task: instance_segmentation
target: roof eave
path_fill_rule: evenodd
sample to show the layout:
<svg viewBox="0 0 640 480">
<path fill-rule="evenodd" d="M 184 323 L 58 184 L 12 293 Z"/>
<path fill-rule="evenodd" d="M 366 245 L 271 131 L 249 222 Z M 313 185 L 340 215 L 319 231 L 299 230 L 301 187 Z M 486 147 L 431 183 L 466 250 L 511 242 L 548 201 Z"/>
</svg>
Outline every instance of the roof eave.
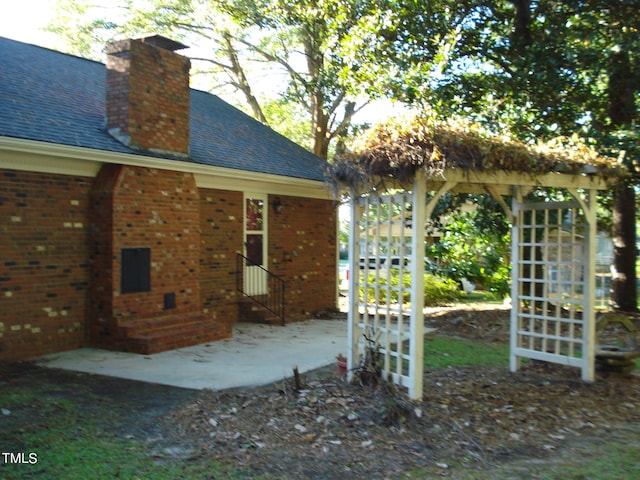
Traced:
<svg viewBox="0 0 640 480">
<path fill-rule="evenodd" d="M 267 193 L 325 199 L 334 199 L 327 182 L 299 178 L 191 163 L 136 154 L 120 153 L 10 137 L 0 136 L 0 168 L 38 172 L 91 177 L 96 176 L 102 164 L 117 164 L 184 172 L 193 174 L 199 187 Z M 57 161 L 51 162 L 53 156 Z"/>
</svg>

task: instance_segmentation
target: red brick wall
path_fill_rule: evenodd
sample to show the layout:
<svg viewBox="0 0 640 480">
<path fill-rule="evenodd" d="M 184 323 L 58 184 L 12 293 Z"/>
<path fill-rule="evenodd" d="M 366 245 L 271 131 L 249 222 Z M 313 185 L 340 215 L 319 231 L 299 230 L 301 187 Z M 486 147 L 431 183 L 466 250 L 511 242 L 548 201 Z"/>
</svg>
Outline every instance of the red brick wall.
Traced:
<svg viewBox="0 0 640 480">
<path fill-rule="evenodd" d="M 91 193 L 92 202 L 91 209 L 92 248 L 91 259 L 93 264 L 91 289 L 92 307 L 90 316 L 95 322 L 92 336 L 97 340 L 120 322 L 200 311 L 199 290 L 200 233 L 199 196 L 193 174 L 126 166 L 104 165 L 99 173 Z M 121 249 L 149 247 L 151 251 L 151 288 L 149 292 L 121 293 Z M 176 293 L 176 309 L 164 309 L 164 293 Z"/>
<path fill-rule="evenodd" d="M 242 252 L 243 238 L 243 192 L 208 189 L 200 189 L 200 195 L 201 205 L 200 209 L 201 225 L 201 263 L 200 261 L 202 307 L 207 313 L 211 313 L 215 321 L 232 323 L 238 320 L 238 295 L 236 289 L 236 252 Z"/>
<path fill-rule="evenodd" d="M 189 121 L 190 101 L 189 78 L 190 60 L 171 51 L 151 45 L 140 39 L 114 42 L 107 47 L 107 109 L 108 129 L 119 128 L 121 134 L 130 136 L 129 146 L 139 149 L 172 152 L 187 154 L 189 146 Z"/>
<path fill-rule="evenodd" d="M 337 276 L 336 272 L 337 212 L 335 203 L 331 201 L 285 196 L 270 195 L 269 232 L 270 269 L 274 273 L 285 277 L 287 284 L 286 300 L 288 321 L 309 317 L 319 311 L 336 308 L 336 288 Z M 271 207 L 275 197 L 279 197 L 282 204 L 282 213 L 275 213 Z"/>
<path fill-rule="evenodd" d="M 283 205 L 282 212 L 278 214 L 273 211 L 272 205 L 275 195 L 268 197 L 269 219 L 269 270 L 283 277 L 287 283 L 286 308 L 287 321 L 294 321 L 309 317 L 320 311 L 335 308 L 336 290 L 336 211 L 334 202 L 296 197 L 279 196 Z M 202 252 L 201 259 L 201 297 L 203 301 L 203 308 L 212 313 L 218 321 L 238 322 L 238 302 L 241 298 L 236 292 L 236 252 L 242 252 L 244 239 L 243 192 L 200 189 L 201 205 Z"/>
<path fill-rule="evenodd" d="M 96 179 L 47 174 L 0 170 L 0 252 L 0 360 L 14 360 L 87 346 L 89 326 L 93 325 L 95 334 L 105 326 L 115 326 L 119 320 L 140 317 L 166 316 L 163 301 L 164 293 L 175 292 L 177 299 L 176 313 L 203 311 L 215 322 L 228 324 L 238 320 L 236 284 L 236 252 L 243 249 L 243 192 L 198 189 L 191 174 L 106 165 Z M 275 213 L 271 206 L 275 195 L 269 197 L 269 269 L 287 280 L 287 320 L 292 321 L 308 317 L 321 310 L 335 308 L 336 268 L 336 209 L 330 201 L 281 196 L 282 213 Z M 151 246 L 152 263 L 152 292 L 120 295 L 120 248 Z"/>
<path fill-rule="evenodd" d="M 0 360 L 24 359 L 38 355 L 77 348 L 86 345 L 85 324 L 89 275 L 88 260 L 88 213 L 89 191 L 93 179 L 7 170 L 0 170 L 0 249 L 2 256 L 0 263 Z"/>
</svg>

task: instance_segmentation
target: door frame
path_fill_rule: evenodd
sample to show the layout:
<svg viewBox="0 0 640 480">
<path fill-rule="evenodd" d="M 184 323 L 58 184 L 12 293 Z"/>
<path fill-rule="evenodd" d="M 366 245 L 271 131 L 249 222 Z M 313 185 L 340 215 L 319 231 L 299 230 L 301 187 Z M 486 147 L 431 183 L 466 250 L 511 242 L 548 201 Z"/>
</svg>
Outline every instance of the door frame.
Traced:
<svg viewBox="0 0 640 480">
<path fill-rule="evenodd" d="M 243 254 L 249 259 L 248 244 L 248 235 L 262 235 L 261 247 L 262 251 L 261 259 L 262 261 L 259 266 L 248 266 L 245 261 L 243 276 L 245 293 L 249 295 L 260 295 L 268 293 L 267 271 L 269 262 L 268 251 L 268 194 L 255 192 L 244 192 L 243 199 Z M 261 229 L 249 228 L 249 215 L 248 202 L 249 200 L 261 201 Z"/>
</svg>

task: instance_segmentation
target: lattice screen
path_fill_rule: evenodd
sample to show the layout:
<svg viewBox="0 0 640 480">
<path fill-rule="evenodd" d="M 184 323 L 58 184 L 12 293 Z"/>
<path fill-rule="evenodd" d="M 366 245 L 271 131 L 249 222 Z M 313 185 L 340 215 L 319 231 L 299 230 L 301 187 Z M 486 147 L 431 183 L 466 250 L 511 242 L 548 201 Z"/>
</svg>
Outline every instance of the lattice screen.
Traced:
<svg viewBox="0 0 640 480">
<path fill-rule="evenodd" d="M 518 370 L 522 357 L 581 367 L 583 380 L 594 380 L 594 338 L 595 334 L 594 301 L 596 189 L 585 189 L 581 195 L 575 188 L 566 188 L 576 201 L 570 202 L 523 203 L 519 188 L 514 186 L 512 209 L 512 256 L 511 371 Z M 370 346 L 379 352 L 383 375 L 408 388 L 410 397 L 416 399 L 422 396 L 424 329 L 424 222 L 440 195 L 455 186 L 455 182 L 447 182 L 426 205 L 426 187 L 423 176 L 416 176 L 412 191 L 390 195 L 371 194 L 361 197 L 353 191 L 351 201 L 349 312 L 347 358 L 350 373 L 360 365 Z"/>
<path fill-rule="evenodd" d="M 415 351 L 417 343 L 413 339 L 419 327 L 418 338 L 422 338 L 422 314 L 418 328 L 411 320 L 412 314 L 411 305 L 415 305 L 412 277 L 413 194 L 409 192 L 392 195 L 372 195 L 356 200 L 356 218 L 352 218 L 352 231 L 357 232 L 358 242 L 352 248 L 353 266 L 351 296 L 350 320 L 351 328 L 350 337 L 352 366 L 357 368 L 366 356 L 368 347 L 374 347 L 379 353 L 384 377 L 392 376 L 394 383 L 413 389 L 416 374 L 422 375 L 422 368 L 417 368 L 416 361 L 422 362 L 422 344 L 419 353 Z M 421 219 L 419 232 L 423 232 L 423 220 Z M 420 258 L 425 254 L 422 250 Z"/>
<path fill-rule="evenodd" d="M 589 278 L 589 251 L 587 241 L 590 229 L 578 202 L 517 204 L 513 211 L 516 221 L 512 231 L 512 251 L 514 288 L 511 333 L 511 370 L 518 369 L 519 357 L 523 357 L 579 367 L 586 371 L 589 355 L 584 355 L 588 348 L 589 328 L 585 328 L 589 321 L 588 294 Z"/>
</svg>

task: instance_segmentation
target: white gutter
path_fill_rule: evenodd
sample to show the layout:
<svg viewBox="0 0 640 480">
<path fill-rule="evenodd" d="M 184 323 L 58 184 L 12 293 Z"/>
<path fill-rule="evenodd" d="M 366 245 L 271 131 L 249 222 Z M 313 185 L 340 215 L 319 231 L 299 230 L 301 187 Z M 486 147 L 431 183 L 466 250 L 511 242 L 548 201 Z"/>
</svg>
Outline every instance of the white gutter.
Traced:
<svg viewBox="0 0 640 480">
<path fill-rule="evenodd" d="M 238 191 L 247 191 L 323 199 L 333 199 L 333 195 L 329 186 L 325 182 L 205 165 L 189 162 L 123 153 L 119 153 L 74 146 L 0 136 L 0 168 L 46 173 L 91 177 L 95 177 L 103 164 L 115 164 L 192 173 L 198 187 Z"/>
</svg>

